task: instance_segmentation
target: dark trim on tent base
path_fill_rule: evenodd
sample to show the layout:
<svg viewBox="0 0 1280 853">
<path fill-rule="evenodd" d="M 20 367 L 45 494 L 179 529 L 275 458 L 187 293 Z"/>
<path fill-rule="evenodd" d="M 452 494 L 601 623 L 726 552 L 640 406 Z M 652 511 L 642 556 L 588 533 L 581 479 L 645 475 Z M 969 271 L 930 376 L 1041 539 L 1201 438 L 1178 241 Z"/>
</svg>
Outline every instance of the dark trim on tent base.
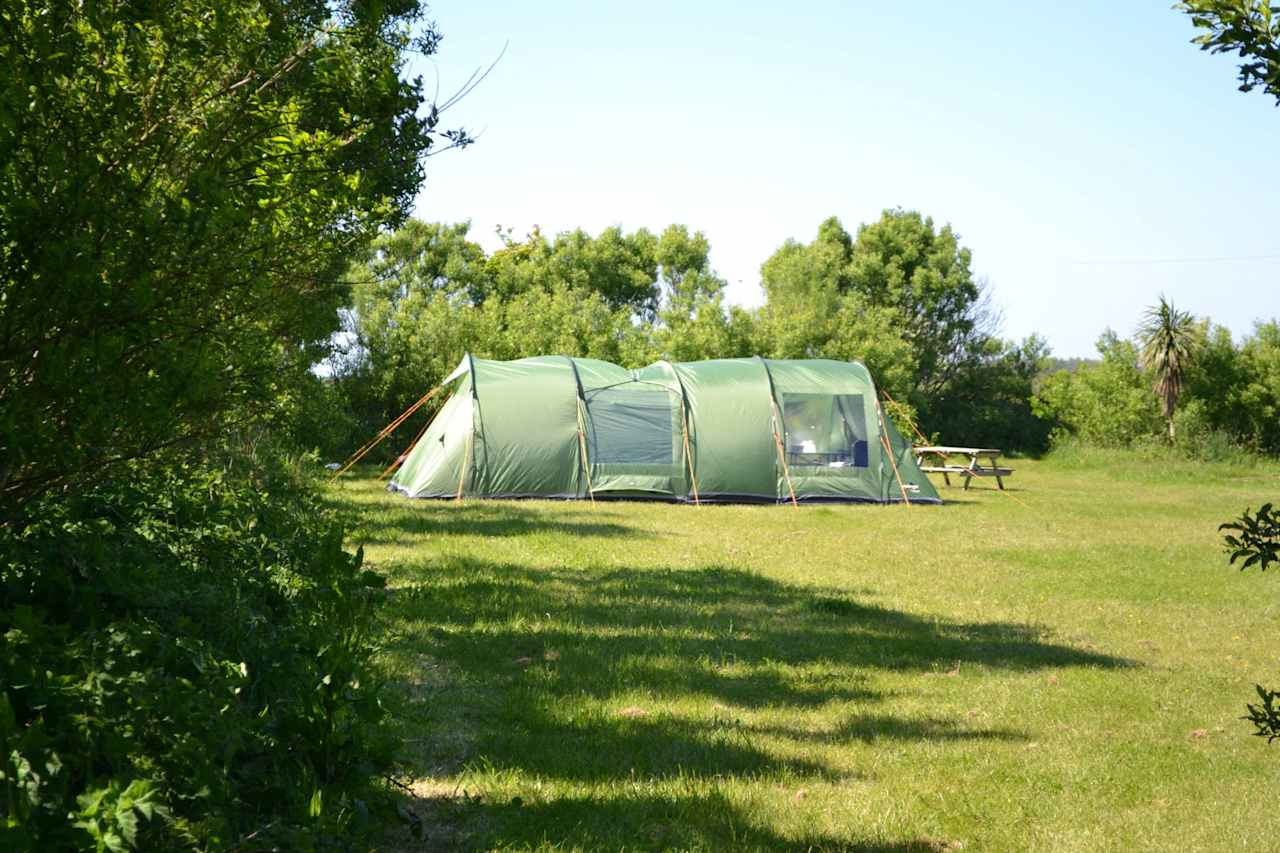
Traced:
<svg viewBox="0 0 1280 853">
<path fill-rule="evenodd" d="M 612 501 L 616 502 L 637 501 L 692 505 L 696 502 L 691 498 L 657 493 L 638 493 L 622 494 L 596 491 L 594 496 L 597 502 Z M 700 494 L 700 503 L 778 505 L 792 503 L 789 496 L 781 498 L 746 494 L 712 494 Z M 896 496 L 883 500 L 863 497 L 811 496 L 798 496 L 799 503 L 818 504 L 858 504 L 887 505 L 904 503 L 902 497 Z M 495 494 L 491 495 L 464 495 L 464 499 L 493 500 L 544 500 L 587 501 L 588 497 L 575 494 Z M 412 495 L 397 484 L 389 483 L 386 489 L 413 499 L 426 500 L 456 500 L 456 493 Z M 910 505 L 944 505 L 944 500 L 912 496 Z"/>
</svg>

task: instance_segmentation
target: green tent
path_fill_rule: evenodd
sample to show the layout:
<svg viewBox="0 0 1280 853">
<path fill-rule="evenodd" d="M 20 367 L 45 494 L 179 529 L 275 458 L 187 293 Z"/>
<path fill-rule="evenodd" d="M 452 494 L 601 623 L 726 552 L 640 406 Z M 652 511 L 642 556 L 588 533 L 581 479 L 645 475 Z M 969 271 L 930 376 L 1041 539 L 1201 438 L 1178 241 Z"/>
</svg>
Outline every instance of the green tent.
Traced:
<svg viewBox="0 0 1280 853">
<path fill-rule="evenodd" d="M 467 356 L 443 384 L 455 388 L 391 481 L 390 488 L 411 497 L 574 498 L 633 497 L 686 501 L 767 501 L 818 500 L 941 503 L 936 491 L 915 464 L 910 447 L 880 410 L 873 381 L 863 364 L 824 360 L 727 359 L 685 363 L 661 362 L 633 371 L 603 361 L 554 355 L 498 362 Z"/>
</svg>

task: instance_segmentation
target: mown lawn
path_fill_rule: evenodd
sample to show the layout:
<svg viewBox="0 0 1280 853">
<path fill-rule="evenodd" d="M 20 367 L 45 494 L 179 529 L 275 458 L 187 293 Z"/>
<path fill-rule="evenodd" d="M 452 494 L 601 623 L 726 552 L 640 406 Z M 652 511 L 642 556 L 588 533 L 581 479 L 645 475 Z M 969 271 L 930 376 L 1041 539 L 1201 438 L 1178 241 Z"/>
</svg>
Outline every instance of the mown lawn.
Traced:
<svg viewBox="0 0 1280 853">
<path fill-rule="evenodd" d="M 387 661 L 407 696 L 397 707 L 408 735 L 413 809 L 424 820 L 425 838 L 399 840 L 404 849 L 1179 850 L 1276 849 L 1274 798 L 1280 784 L 1280 743 L 1269 747 L 1239 718 L 1256 682 L 1280 686 L 1280 578 L 1227 568 L 1216 526 L 1247 507 L 1280 496 L 1280 470 L 1146 462 L 1112 455 L 1018 462 L 1010 490 L 941 488 L 946 507 L 806 506 L 680 506 L 651 503 L 425 502 L 386 494 L 369 474 L 335 485 L 331 496 L 353 524 L 349 538 L 390 581 Z"/>
</svg>

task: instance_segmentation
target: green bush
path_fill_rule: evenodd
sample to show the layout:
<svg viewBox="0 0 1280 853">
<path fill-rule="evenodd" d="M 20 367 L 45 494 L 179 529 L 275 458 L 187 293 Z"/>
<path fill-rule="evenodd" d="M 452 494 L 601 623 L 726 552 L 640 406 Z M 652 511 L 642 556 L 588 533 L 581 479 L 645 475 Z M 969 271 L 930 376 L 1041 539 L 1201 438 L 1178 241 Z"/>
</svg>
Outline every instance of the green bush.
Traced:
<svg viewBox="0 0 1280 853">
<path fill-rule="evenodd" d="M 1199 399 L 1192 399 L 1177 410 L 1174 416 L 1176 435 L 1173 447 L 1186 458 L 1198 461 L 1213 462 L 1242 463 L 1256 458 L 1256 454 L 1240 444 L 1234 436 L 1225 430 L 1215 426 L 1204 401 Z"/>
<path fill-rule="evenodd" d="M 361 570 L 361 555 L 343 552 L 341 531 L 324 512 L 314 489 L 265 449 L 240 457 L 260 473 L 252 477 L 222 464 L 152 466 L 74 496 L 29 504 L 23 524 L 0 528 L 0 830 L 0 849 L 219 849 L 239 846 L 249 837 L 255 848 L 315 849 L 331 838 L 354 834 L 383 801 L 375 781 L 392 759 L 393 743 L 383 722 L 372 630 L 380 576 Z"/>
<path fill-rule="evenodd" d="M 1114 448 L 1132 447 L 1149 437 L 1163 434 L 1157 401 L 1137 364 L 1137 351 L 1131 342 L 1122 340 L 1109 331 L 1102 335 L 1097 344 L 1102 361 L 1084 365 L 1073 371 L 1060 371 L 1044 377 L 1032 403 L 1033 410 L 1038 417 L 1057 425 L 1058 442 L 1065 432 L 1088 444 Z"/>
</svg>

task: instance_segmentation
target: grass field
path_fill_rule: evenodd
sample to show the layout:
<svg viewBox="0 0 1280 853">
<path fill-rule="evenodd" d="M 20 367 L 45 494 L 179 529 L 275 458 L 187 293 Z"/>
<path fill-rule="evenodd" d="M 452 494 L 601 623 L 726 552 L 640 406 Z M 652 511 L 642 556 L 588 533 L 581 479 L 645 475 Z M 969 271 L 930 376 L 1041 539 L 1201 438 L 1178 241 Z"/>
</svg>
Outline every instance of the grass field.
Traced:
<svg viewBox="0 0 1280 853">
<path fill-rule="evenodd" d="M 1274 850 L 1280 743 L 1269 747 L 1239 718 L 1256 682 L 1279 686 L 1280 578 L 1227 568 L 1216 525 L 1280 493 L 1280 470 L 1149 462 L 1114 454 L 1019 462 L 1009 492 L 939 487 L 945 507 L 809 506 L 681 506 L 651 503 L 423 502 L 388 495 L 368 475 L 335 486 L 331 497 L 352 524 L 350 539 L 390 581 L 387 663 L 403 686 L 410 783 L 426 837 L 403 848 L 957 850 Z"/>
</svg>

